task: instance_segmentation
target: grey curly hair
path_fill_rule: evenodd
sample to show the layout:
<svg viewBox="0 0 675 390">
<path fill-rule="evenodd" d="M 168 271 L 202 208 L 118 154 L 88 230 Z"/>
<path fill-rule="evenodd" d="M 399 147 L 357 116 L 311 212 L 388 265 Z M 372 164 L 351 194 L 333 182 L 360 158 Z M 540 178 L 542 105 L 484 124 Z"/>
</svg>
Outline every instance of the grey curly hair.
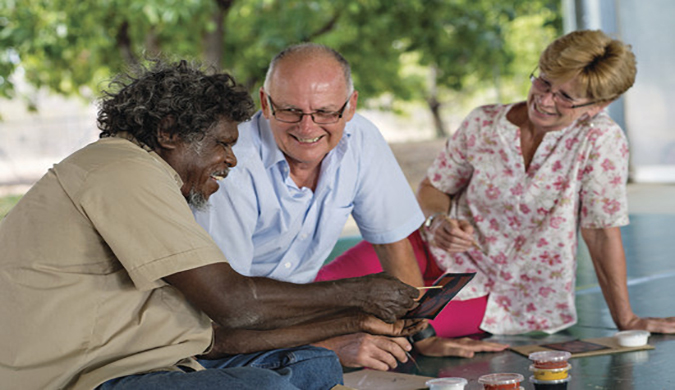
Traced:
<svg viewBox="0 0 675 390">
<path fill-rule="evenodd" d="M 248 120 L 254 112 L 255 106 L 250 94 L 227 73 L 218 73 L 208 74 L 196 64 L 191 64 L 184 60 L 172 63 L 157 59 L 151 60 L 148 67 L 142 65 L 131 71 L 120 75 L 113 79 L 108 86 L 110 90 L 104 91 L 99 103 L 97 123 L 101 133 L 100 138 L 113 136 L 120 132 L 128 132 L 140 141 L 155 149 L 159 147 L 157 137 L 159 129 L 178 136 L 184 141 L 190 143 L 197 142 L 203 138 L 209 128 L 222 119 L 240 122 Z"/>
</svg>

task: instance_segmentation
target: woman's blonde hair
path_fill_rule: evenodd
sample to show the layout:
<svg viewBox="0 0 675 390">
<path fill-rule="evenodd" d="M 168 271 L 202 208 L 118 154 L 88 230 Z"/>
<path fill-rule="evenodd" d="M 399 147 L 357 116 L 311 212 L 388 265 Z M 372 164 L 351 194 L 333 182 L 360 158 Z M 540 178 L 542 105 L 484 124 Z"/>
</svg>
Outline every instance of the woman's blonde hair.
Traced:
<svg viewBox="0 0 675 390">
<path fill-rule="evenodd" d="M 583 30 L 571 32 L 557 39 L 548 46 L 541 55 L 539 62 L 539 68 L 549 79 L 561 82 L 565 82 L 576 77 L 578 82 L 586 91 L 586 96 L 590 99 L 598 102 L 611 101 L 617 98 L 633 85 L 636 73 L 636 60 L 630 46 L 619 40 L 613 39 L 600 30 Z"/>
</svg>

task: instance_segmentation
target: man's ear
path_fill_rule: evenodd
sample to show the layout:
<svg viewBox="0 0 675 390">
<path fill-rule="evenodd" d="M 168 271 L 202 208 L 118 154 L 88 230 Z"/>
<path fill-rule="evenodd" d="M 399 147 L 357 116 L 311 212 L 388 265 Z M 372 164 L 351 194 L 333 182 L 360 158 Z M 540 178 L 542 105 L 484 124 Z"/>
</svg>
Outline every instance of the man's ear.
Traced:
<svg viewBox="0 0 675 390">
<path fill-rule="evenodd" d="M 179 136 L 175 133 L 170 132 L 170 130 L 173 126 L 175 122 L 174 116 L 167 116 L 161 120 L 157 130 L 157 139 L 158 143 L 162 148 L 167 149 L 175 149 L 177 145 L 181 140 Z"/>
<path fill-rule="evenodd" d="M 261 107 L 261 112 L 262 110 L 263 115 L 266 119 L 270 120 L 271 115 L 268 115 L 268 113 L 271 113 L 271 110 L 268 110 L 268 101 L 266 98 L 266 93 L 263 88 L 264 87 L 260 87 L 259 91 L 259 95 Z"/>
<path fill-rule="evenodd" d="M 358 99 L 358 91 L 355 90 L 350 97 L 349 106 L 348 106 L 346 111 L 343 115 L 343 117 L 345 121 L 346 122 L 350 121 L 353 117 L 355 113 L 357 105 Z"/>
</svg>

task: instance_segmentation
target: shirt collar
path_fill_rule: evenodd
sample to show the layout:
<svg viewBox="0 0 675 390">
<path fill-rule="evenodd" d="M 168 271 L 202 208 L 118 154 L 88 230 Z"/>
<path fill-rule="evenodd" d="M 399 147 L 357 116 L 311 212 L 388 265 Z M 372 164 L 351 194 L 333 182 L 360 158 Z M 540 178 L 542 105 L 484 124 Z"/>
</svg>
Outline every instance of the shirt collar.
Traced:
<svg viewBox="0 0 675 390">
<path fill-rule="evenodd" d="M 277 145 L 267 119 L 262 115 L 262 111 L 259 111 L 254 120 L 258 120 L 258 128 L 260 133 L 260 137 L 262 145 L 262 150 L 261 157 L 266 170 L 279 163 L 287 163 L 284 155 Z"/>
<path fill-rule="evenodd" d="M 260 110 L 254 119 L 258 121 L 258 125 L 262 147 L 261 157 L 266 170 L 279 163 L 289 165 L 283 153 L 277 145 L 267 119 L 262 114 Z M 338 145 L 325 156 L 322 166 L 322 174 L 328 161 L 334 161 L 339 164 L 347 150 L 348 144 L 348 140 L 352 134 L 351 127 L 347 125 L 344 130 L 343 135 Z"/>
<path fill-rule="evenodd" d="M 130 133 L 124 131 L 116 133 L 113 137 L 127 140 L 149 153 L 150 156 L 152 157 L 162 165 L 172 177 L 180 189 L 184 183 L 183 182 L 179 175 L 172 166 L 157 154 L 150 146 L 139 140 Z"/>
</svg>

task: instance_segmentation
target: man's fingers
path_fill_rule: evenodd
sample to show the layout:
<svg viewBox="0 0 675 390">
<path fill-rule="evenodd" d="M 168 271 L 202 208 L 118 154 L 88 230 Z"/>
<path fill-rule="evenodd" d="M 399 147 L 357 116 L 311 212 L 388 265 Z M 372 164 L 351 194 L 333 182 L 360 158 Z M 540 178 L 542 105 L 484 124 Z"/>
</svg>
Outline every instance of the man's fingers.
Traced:
<svg viewBox="0 0 675 390">
<path fill-rule="evenodd" d="M 417 304 L 415 300 L 419 294 L 418 290 L 385 273 L 367 275 L 360 278 L 353 278 L 350 283 L 356 283 L 364 285 L 363 289 L 369 292 L 358 302 L 358 306 L 367 313 L 374 315 L 379 318 L 388 323 L 392 323 Z"/>
<path fill-rule="evenodd" d="M 391 355 L 377 352 L 373 355 L 367 357 L 364 361 L 363 367 L 383 371 L 387 371 L 396 367 L 398 363 L 395 358 Z"/>
<path fill-rule="evenodd" d="M 412 350 L 412 346 L 408 340 L 407 338 L 401 337 L 397 337 L 388 339 L 395 343 L 402 349 L 406 351 L 408 351 Z"/>
<path fill-rule="evenodd" d="M 315 345 L 333 350 L 338 356 L 342 365 L 346 367 L 365 367 L 373 369 L 385 371 L 396 367 L 399 360 L 404 362 L 408 359 L 404 349 L 407 341 L 380 336 L 375 336 L 365 333 L 357 333 L 331 338 Z"/>
<path fill-rule="evenodd" d="M 373 336 L 368 338 L 366 349 L 367 349 L 366 354 L 368 357 L 365 361 L 365 366 L 371 368 L 385 371 L 386 370 L 396 368 L 399 361 L 403 362 L 407 361 L 407 356 L 404 349 L 393 339 L 385 337 Z"/>
<path fill-rule="evenodd" d="M 426 320 L 420 319 L 414 319 L 398 320 L 391 324 L 385 322 L 373 316 L 365 316 L 363 320 L 362 327 L 363 331 L 376 335 L 392 336 L 395 337 L 406 336 L 414 334 L 418 332 L 425 327 Z"/>
<path fill-rule="evenodd" d="M 379 349 L 379 353 L 387 357 L 387 362 L 391 368 L 395 368 L 399 362 L 406 362 L 408 358 L 406 351 L 403 346 L 399 345 L 394 339 L 390 338 L 380 337 L 375 341 L 376 345 Z M 406 343 L 405 339 L 403 339 Z"/>
</svg>

